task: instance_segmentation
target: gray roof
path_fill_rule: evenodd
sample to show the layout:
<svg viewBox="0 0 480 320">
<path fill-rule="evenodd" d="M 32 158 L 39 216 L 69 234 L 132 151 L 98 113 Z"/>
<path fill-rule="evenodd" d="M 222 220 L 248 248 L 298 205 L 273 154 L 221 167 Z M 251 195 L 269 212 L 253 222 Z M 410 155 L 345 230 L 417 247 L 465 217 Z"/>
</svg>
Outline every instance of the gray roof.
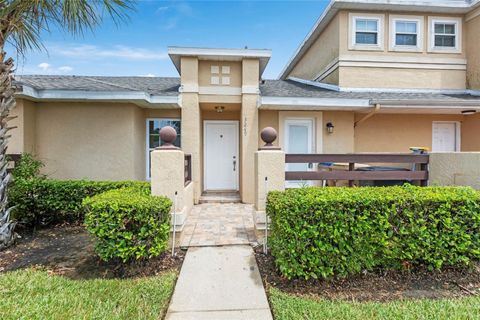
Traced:
<svg viewBox="0 0 480 320">
<path fill-rule="evenodd" d="M 64 90 L 99 91 L 118 91 L 145 92 L 152 95 L 169 96 L 173 96 L 178 95 L 178 90 L 180 86 L 180 78 L 172 77 L 132 77 L 86 76 L 69 76 L 47 75 L 23 75 L 15 77 L 16 82 L 21 85 L 26 85 L 38 90 Z"/>
<path fill-rule="evenodd" d="M 374 101 L 423 101 L 427 102 L 432 101 L 439 101 L 447 103 L 474 102 L 480 103 L 480 96 L 475 96 L 467 94 L 424 93 L 420 92 L 416 93 L 390 92 L 341 92 L 322 88 L 290 80 L 265 80 L 260 86 L 261 96 L 278 97 L 321 98 L 334 99 L 368 99 Z"/>
<path fill-rule="evenodd" d="M 16 77 L 16 83 L 26 85 L 38 90 L 108 91 L 115 92 L 121 91 L 140 92 L 145 92 L 152 95 L 167 96 L 175 96 L 179 94 L 180 78 L 166 77 L 125 77 L 81 76 L 28 75 Z M 261 82 L 260 87 L 261 95 L 265 97 L 287 97 L 310 98 L 343 99 L 367 99 L 371 101 L 396 101 L 400 102 L 421 101 L 428 103 L 433 101 L 451 104 L 480 103 L 480 97 L 467 94 L 418 93 L 378 92 L 339 92 L 301 83 L 291 80 L 266 80 Z"/>
</svg>

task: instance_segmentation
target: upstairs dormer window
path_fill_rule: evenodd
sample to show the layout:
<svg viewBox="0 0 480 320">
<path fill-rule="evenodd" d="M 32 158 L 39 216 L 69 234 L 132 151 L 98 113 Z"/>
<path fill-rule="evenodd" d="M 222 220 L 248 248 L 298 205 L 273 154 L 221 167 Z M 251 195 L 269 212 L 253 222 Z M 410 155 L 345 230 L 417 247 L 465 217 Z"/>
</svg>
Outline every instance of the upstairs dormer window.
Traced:
<svg viewBox="0 0 480 320">
<path fill-rule="evenodd" d="M 423 51 L 424 18 L 420 16 L 390 15 L 390 51 L 412 51 L 419 52 Z"/>
<path fill-rule="evenodd" d="M 383 40 L 384 36 L 383 32 L 384 28 L 383 24 L 384 22 L 384 15 L 374 14 L 358 14 L 350 13 L 350 26 L 349 30 L 350 36 L 349 50 L 383 50 Z"/>
<path fill-rule="evenodd" d="M 435 47 L 455 48 L 456 38 L 456 24 L 450 23 L 438 22 L 440 23 L 435 23 L 434 28 L 434 41 Z"/>
<path fill-rule="evenodd" d="M 223 65 L 225 66 L 212 65 L 211 68 L 211 85 L 230 85 L 230 66 Z"/>
<path fill-rule="evenodd" d="M 379 23 L 378 19 L 366 19 L 358 18 L 355 22 L 355 43 L 362 45 L 378 45 L 379 31 Z"/>
<path fill-rule="evenodd" d="M 395 26 L 396 30 L 395 39 L 395 46 L 417 46 L 418 40 L 418 32 L 417 23 L 413 21 L 396 21 Z"/>
<path fill-rule="evenodd" d="M 462 23 L 462 18 L 453 18 L 429 17 L 429 29 L 430 42 L 429 51 L 432 52 L 460 53 L 461 51 Z"/>
</svg>

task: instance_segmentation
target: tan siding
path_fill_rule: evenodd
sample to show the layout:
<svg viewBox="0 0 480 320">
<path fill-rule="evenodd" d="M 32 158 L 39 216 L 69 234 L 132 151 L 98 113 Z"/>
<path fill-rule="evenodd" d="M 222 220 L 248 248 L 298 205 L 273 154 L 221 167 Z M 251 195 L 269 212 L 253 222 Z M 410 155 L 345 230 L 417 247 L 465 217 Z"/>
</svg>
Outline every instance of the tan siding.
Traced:
<svg viewBox="0 0 480 320">
<path fill-rule="evenodd" d="M 379 68 L 341 67 L 340 67 L 340 86 L 350 88 L 397 88 L 406 89 L 410 88 L 419 89 L 455 89 L 464 90 L 466 87 L 466 75 L 465 71 L 457 70 L 433 70 L 411 69 Z"/>
<path fill-rule="evenodd" d="M 241 62 L 236 62 L 214 61 L 199 61 L 199 86 L 212 86 L 211 81 L 211 77 L 212 75 L 211 70 L 211 66 L 219 66 L 221 73 L 222 66 L 230 66 L 230 74 L 225 76 L 230 76 L 230 85 L 215 85 L 213 86 L 225 87 L 223 86 L 230 87 L 241 87 L 242 83 L 242 66 Z"/>
<path fill-rule="evenodd" d="M 431 149 L 432 143 L 432 121 L 461 121 L 464 116 L 456 115 L 421 115 L 407 114 L 403 115 L 399 114 L 377 114 L 364 122 L 359 124 L 355 129 L 355 152 L 410 152 L 409 147 L 427 147 Z M 356 121 L 362 118 L 365 114 L 356 114 Z"/>
<path fill-rule="evenodd" d="M 324 131 L 323 138 L 323 153 L 350 153 L 354 151 L 354 112 L 323 112 L 323 125 L 322 130 Z M 330 134 L 326 132 L 326 123 L 331 122 L 334 126 L 334 132 Z"/>
<path fill-rule="evenodd" d="M 274 110 L 259 110 L 259 131 L 260 131 L 266 127 L 273 127 L 277 132 L 278 134 L 279 130 L 279 124 L 278 111 Z M 264 145 L 264 143 L 261 139 L 260 134 L 259 136 L 259 147 Z M 277 146 L 279 145 L 279 139 L 277 138 L 274 142 L 273 144 Z"/>
<path fill-rule="evenodd" d="M 12 138 L 9 141 L 7 153 L 19 154 L 24 152 L 35 154 L 35 128 L 36 106 L 34 102 L 22 99 L 17 99 L 15 108 L 12 111 L 10 115 L 17 118 L 14 119 L 9 122 L 9 126 L 17 127 L 11 131 Z"/>
<path fill-rule="evenodd" d="M 138 107 L 130 104 L 80 103 L 39 103 L 37 107 L 36 132 L 37 155 L 46 165 L 42 171 L 53 178 L 68 179 L 120 180 L 128 179 L 142 180 L 146 177 L 134 165 L 144 157 L 143 152 L 138 153 L 135 145 L 144 145 L 144 134 L 141 140 L 136 132 L 133 119 Z"/>
<path fill-rule="evenodd" d="M 467 35 L 467 83 L 469 88 L 474 89 L 480 89 L 480 42 L 479 38 L 480 30 L 480 15 L 471 20 L 466 23 Z M 480 12 L 480 8 L 476 10 Z"/>
<path fill-rule="evenodd" d="M 289 74 L 291 76 L 309 80 L 311 80 L 325 68 L 331 62 L 339 56 L 339 19 L 337 15 L 329 24 L 324 31 L 306 53 Z"/>
<path fill-rule="evenodd" d="M 469 116 L 465 116 L 462 125 L 462 138 L 461 143 L 462 147 L 462 151 L 480 151 L 480 114 Z"/>
</svg>

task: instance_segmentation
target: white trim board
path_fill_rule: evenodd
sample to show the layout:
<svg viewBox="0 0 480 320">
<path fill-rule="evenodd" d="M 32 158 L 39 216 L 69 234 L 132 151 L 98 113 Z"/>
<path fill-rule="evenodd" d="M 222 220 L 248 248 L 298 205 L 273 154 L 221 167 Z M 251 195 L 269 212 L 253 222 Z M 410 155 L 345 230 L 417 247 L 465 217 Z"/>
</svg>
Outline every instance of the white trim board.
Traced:
<svg viewBox="0 0 480 320">
<path fill-rule="evenodd" d="M 180 108 L 180 95 L 170 96 L 151 95 L 147 93 L 138 91 L 99 91 L 77 90 L 66 90 L 50 89 L 38 90 L 27 85 L 23 85 L 21 93 L 15 94 L 20 97 L 32 98 L 39 101 L 59 100 L 64 101 L 101 101 L 114 102 L 118 101 L 131 102 L 142 102 L 153 105 L 156 104 L 163 104 Z"/>
<path fill-rule="evenodd" d="M 318 87 L 329 90 L 341 92 L 371 93 L 417 93 L 440 94 L 468 94 L 476 96 L 480 96 L 480 90 L 460 89 L 416 89 L 394 88 L 369 88 L 347 87 L 340 87 L 336 85 L 327 84 L 316 81 L 301 79 L 294 77 L 288 77 L 288 81 L 289 80 L 312 86 Z M 319 99 L 324 99 L 322 98 L 316 98 Z M 477 103 L 476 101 L 473 103 Z"/>
</svg>

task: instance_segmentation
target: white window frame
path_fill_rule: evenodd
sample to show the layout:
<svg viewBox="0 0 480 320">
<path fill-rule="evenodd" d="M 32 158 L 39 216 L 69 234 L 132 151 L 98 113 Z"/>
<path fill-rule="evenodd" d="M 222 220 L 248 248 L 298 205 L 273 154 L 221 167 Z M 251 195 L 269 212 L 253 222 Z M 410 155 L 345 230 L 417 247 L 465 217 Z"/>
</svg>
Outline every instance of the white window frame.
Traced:
<svg viewBox="0 0 480 320">
<path fill-rule="evenodd" d="M 158 120 L 159 121 L 163 120 L 168 121 L 181 121 L 181 119 L 179 118 L 169 118 L 161 117 L 159 118 L 147 118 L 145 122 L 146 131 L 145 140 L 146 160 L 146 180 L 149 181 L 151 180 L 150 171 L 150 152 L 151 152 L 156 149 L 151 149 L 149 145 L 149 140 L 150 136 L 149 129 L 149 122 Z"/>
<path fill-rule="evenodd" d="M 384 51 L 384 27 L 385 15 L 381 14 L 354 13 L 349 13 L 349 18 L 350 23 L 349 30 L 349 50 L 354 50 L 377 51 Z M 378 28 L 377 33 L 377 44 L 356 44 L 356 20 L 365 20 L 377 20 L 377 24 Z"/>
<path fill-rule="evenodd" d="M 410 16 L 394 15 L 390 15 L 389 19 L 390 23 L 390 36 L 389 47 L 390 51 L 409 52 L 423 52 L 424 48 L 424 17 L 420 16 Z M 417 46 L 399 45 L 396 44 L 396 34 L 397 36 L 396 23 L 399 22 L 415 22 L 417 25 Z"/>
<path fill-rule="evenodd" d="M 463 22 L 462 18 L 442 17 L 429 17 L 429 52 L 436 53 L 461 53 L 462 49 L 462 26 Z M 445 47 L 435 47 L 435 24 L 437 23 L 454 24 L 456 32 L 455 35 L 455 48 Z"/>
</svg>

